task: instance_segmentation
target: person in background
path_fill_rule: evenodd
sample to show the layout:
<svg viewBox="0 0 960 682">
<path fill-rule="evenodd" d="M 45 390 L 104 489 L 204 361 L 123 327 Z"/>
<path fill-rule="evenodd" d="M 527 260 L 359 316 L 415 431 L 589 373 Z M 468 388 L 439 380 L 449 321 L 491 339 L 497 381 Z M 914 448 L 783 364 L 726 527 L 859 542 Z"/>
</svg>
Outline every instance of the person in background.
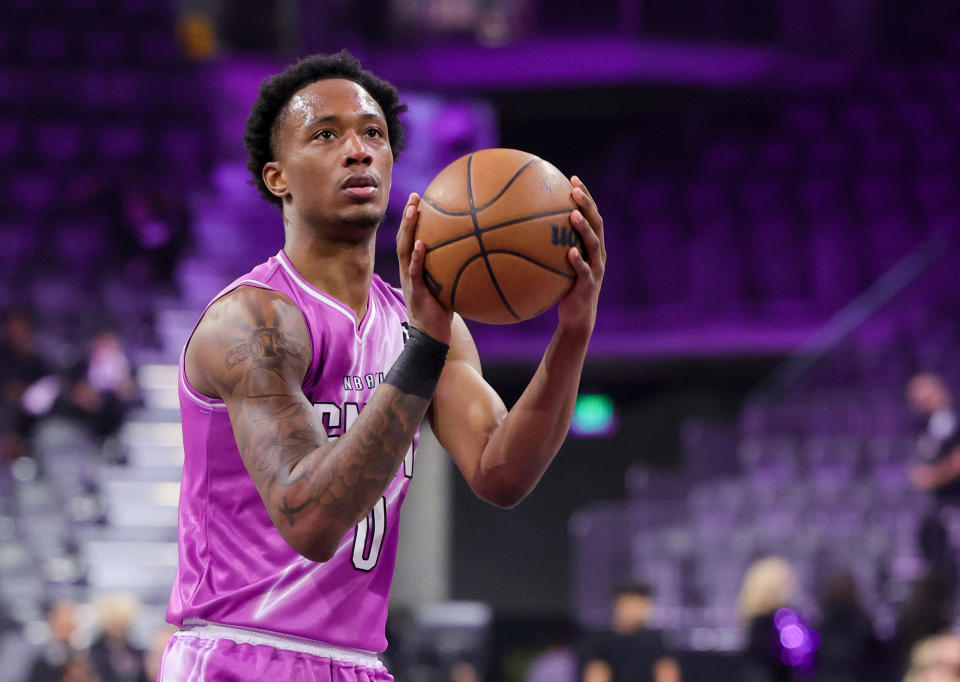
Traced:
<svg viewBox="0 0 960 682">
<path fill-rule="evenodd" d="M 101 634 L 90 647 L 90 656 L 94 669 L 103 682 L 146 682 L 143 651 L 131 644 L 129 640 L 129 631 L 139 612 L 139 604 L 133 596 L 123 593 L 102 595 L 93 602 L 94 609 Z"/>
<path fill-rule="evenodd" d="M 48 641 L 32 665 L 27 682 L 62 682 L 68 670 L 68 663 L 77 656 L 73 648 L 72 639 L 76 630 L 76 604 L 69 600 L 58 600 L 50 605 L 47 614 L 47 622 L 49 633 Z"/>
<path fill-rule="evenodd" d="M 911 654 L 910 667 L 903 682 L 960 682 L 960 638 L 952 634 L 943 634 L 924 639 L 917 643 Z"/>
<path fill-rule="evenodd" d="M 532 659 L 526 669 L 523 682 L 575 682 L 578 676 L 578 666 L 577 655 L 572 645 L 568 624 L 563 622 L 548 628 L 545 633 L 543 650 Z"/>
<path fill-rule="evenodd" d="M 0 366 L 0 455 L 7 460 L 14 460 L 26 452 L 25 441 L 31 430 L 34 419 L 23 409 L 22 402 L 24 394 L 30 386 L 50 373 L 50 369 L 38 350 L 35 341 L 35 325 L 33 316 L 28 310 L 15 308 L 8 311 L 4 316 L 0 341 L 0 357 L 4 358 Z"/>
<path fill-rule="evenodd" d="M 880 653 L 880 647 L 870 619 L 860 606 L 856 583 L 851 573 L 844 571 L 834 575 L 828 580 L 821 602 L 821 618 L 818 629 L 822 640 L 816 656 L 816 682 L 872 682 L 877 679 L 877 663 Z"/>
<path fill-rule="evenodd" d="M 0 598 L 0 663 L 0 682 L 23 682 L 33 661 L 33 652 L 19 622 L 13 618 L 9 606 Z"/>
<path fill-rule="evenodd" d="M 909 469 L 909 479 L 917 489 L 930 493 L 933 504 L 931 511 L 921 523 L 919 542 L 920 549 L 930 571 L 940 574 L 944 580 L 951 600 L 956 598 L 958 583 L 957 561 L 945 518 L 960 511 L 960 433 L 957 416 L 952 405 L 952 396 L 941 376 L 931 372 L 922 372 L 914 375 L 907 384 L 906 395 L 909 406 L 922 420 L 922 431 L 916 446 L 917 461 Z"/>
<path fill-rule="evenodd" d="M 103 682 L 94 670 L 92 664 L 87 656 L 79 654 L 71 657 L 64 666 L 62 682 Z"/>
<path fill-rule="evenodd" d="M 613 608 L 613 630 L 588 634 L 581 648 L 581 659 L 584 663 L 583 670 L 583 682 L 679 682 L 681 678 L 679 666 L 667 649 L 661 631 L 649 627 L 654 605 L 652 588 L 639 582 L 621 586 L 615 593 Z"/>
<path fill-rule="evenodd" d="M 739 597 L 740 616 L 747 627 L 746 645 L 743 653 L 742 682 L 789 682 L 794 679 L 792 666 L 785 660 L 781 638 L 781 632 L 776 619 L 777 613 L 788 610 L 795 598 L 796 580 L 794 568 L 782 557 L 767 557 L 755 561 L 746 571 Z"/>
<path fill-rule="evenodd" d="M 115 330 L 106 327 L 96 333 L 90 340 L 86 357 L 78 359 L 64 373 L 64 388 L 53 405 L 52 414 L 71 420 L 99 442 L 117 432 L 123 423 L 127 412 L 137 399 L 137 391 L 130 362 Z"/>
<path fill-rule="evenodd" d="M 482 678 L 476 666 L 471 662 L 464 660 L 458 660 L 451 665 L 449 670 L 448 677 L 449 682 L 481 682 Z"/>
<path fill-rule="evenodd" d="M 902 607 L 896 625 L 896 632 L 894 641 L 896 658 L 895 667 L 901 674 L 908 666 L 911 653 L 917 643 L 928 638 L 948 633 L 952 625 L 954 608 L 949 596 L 950 591 L 942 576 L 935 572 L 929 572 L 913 583 L 910 595 Z"/>
</svg>

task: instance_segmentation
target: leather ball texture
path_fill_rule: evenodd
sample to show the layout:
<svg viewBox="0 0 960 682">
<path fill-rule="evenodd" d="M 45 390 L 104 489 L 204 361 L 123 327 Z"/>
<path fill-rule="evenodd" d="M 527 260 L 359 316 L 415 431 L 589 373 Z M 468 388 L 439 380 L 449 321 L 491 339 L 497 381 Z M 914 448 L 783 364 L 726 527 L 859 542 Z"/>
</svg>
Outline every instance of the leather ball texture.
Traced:
<svg viewBox="0 0 960 682">
<path fill-rule="evenodd" d="M 425 243 L 424 278 L 433 295 L 444 305 L 468 319 L 489 324 L 508 324 L 534 318 L 549 309 L 571 288 L 576 276 L 567 258 L 570 246 L 582 247 L 579 235 L 570 223 L 570 213 L 577 207 L 571 196 L 572 187 L 568 179 L 553 165 L 530 153 L 514 149 L 497 148 L 480 150 L 463 156 L 444 168 L 426 188 L 420 202 L 416 237 Z"/>
</svg>

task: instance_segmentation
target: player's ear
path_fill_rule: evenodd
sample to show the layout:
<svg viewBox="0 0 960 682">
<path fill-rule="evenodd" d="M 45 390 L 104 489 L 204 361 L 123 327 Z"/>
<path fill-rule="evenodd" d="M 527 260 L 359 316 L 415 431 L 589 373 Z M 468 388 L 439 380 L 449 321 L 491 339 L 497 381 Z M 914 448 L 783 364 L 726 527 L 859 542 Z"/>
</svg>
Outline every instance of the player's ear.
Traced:
<svg viewBox="0 0 960 682">
<path fill-rule="evenodd" d="M 261 176 L 265 185 L 270 192 L 276 196 L 282 198 L 287 195 L 288 191 L 287 182 L 280 163 L 276 161 L 270 161 L 264 165 Z"/>
</svg>

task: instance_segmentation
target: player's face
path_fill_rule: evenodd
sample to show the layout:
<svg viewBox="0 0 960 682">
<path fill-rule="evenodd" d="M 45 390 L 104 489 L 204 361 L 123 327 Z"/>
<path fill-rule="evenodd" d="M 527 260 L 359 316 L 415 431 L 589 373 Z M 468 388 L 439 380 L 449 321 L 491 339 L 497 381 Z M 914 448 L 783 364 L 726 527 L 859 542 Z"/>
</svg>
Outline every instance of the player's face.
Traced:
<svg viewBox="0 0 960 682">
<path fill-rule="evenodd" d="M 385 117 L 380 107 L 370 94 L 355 82 L 344 79 L 327 79 L 312 83 L 294 95 L 278 121 L 278 158 L 286 193 L 299 215 L 309 222 L 330 222 L 363 228 L 375 228 L 383 220 L 389 197 L 393 160 Z"/>
</svg>

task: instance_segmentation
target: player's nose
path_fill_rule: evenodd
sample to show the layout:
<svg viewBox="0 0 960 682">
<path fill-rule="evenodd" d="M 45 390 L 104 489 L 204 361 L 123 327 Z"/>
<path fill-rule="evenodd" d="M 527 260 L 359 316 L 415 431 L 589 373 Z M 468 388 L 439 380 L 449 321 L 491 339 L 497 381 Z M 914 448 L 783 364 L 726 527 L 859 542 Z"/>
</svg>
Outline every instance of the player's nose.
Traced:
<svg viewBox="0 0 960 682">
<path fill-rule="evenodd" d="M 364 165 L 370 165 L 373 159 L 362 137 L 355 131 L 349 131 L 345 137 L 343 151 L 343 166 L 349 166 L 357 164 Z"/>
</svg>

